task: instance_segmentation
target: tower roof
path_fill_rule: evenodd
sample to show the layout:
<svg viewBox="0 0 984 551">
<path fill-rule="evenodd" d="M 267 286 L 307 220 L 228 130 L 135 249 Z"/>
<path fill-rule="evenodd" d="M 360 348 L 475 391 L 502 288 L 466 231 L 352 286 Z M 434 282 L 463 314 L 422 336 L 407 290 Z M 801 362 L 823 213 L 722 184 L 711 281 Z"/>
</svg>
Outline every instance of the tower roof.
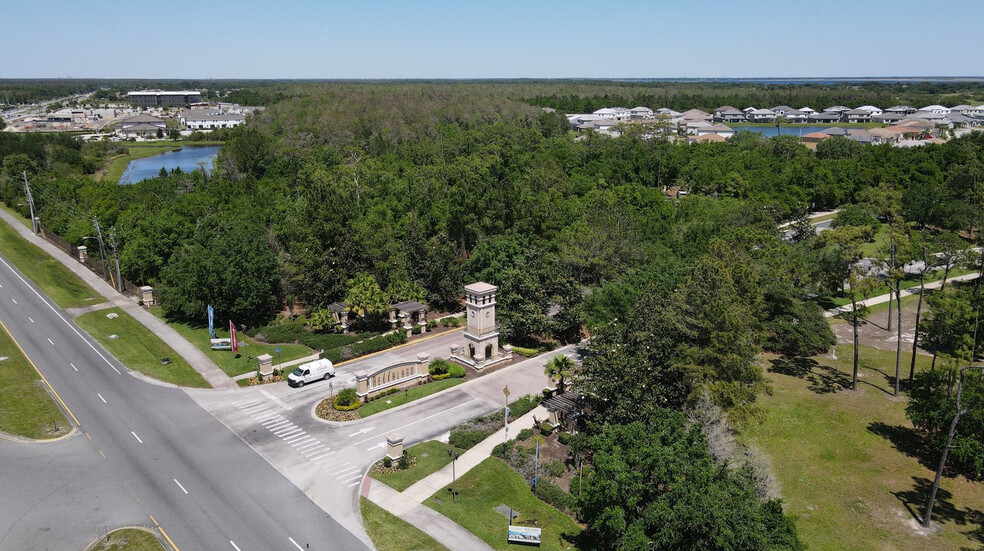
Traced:
<svg viewBox="0 0 984 551">
<path fill-rule="evenodd" d="M 484 282 L 477 282 L 465 286 L 465 290 L 467 293 L 482 294 L 493 292 L 497 291 L 497 286 L 492 285 Z"/>
</svg>

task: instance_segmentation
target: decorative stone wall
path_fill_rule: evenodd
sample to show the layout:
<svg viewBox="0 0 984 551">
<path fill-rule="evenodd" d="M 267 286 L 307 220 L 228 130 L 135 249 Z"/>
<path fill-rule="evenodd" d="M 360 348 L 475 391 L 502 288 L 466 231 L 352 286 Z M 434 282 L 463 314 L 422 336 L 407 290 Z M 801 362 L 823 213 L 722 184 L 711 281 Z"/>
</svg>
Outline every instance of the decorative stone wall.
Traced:
<svg viewBox="0 0 984 551">
<path fill-rule="evenodd" d="M 394 388 L 407 388 L 418 384 L 428 377 L 429 354 L 418 354 L 417 361 L 403 362 L 370 370 L 359 371 L 355 373 L 357 394 L 364 399 L 373 397 L 384 391 Z"/>
</svg>

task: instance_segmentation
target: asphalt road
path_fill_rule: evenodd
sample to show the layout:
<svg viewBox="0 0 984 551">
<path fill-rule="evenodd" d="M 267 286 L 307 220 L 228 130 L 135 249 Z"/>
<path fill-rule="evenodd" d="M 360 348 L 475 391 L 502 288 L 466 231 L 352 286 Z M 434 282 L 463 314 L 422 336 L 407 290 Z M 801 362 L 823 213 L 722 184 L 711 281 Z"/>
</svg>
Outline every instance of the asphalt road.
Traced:
<svg viewBox="0 0 984 551">
<path fill-rule="evenodd" d="M 314 549 L 365 550 L 367 544 L 337 523 L 293 484 L 181 390 L 146 382 L 133 376 L 19 274 L 5 258 L 0 255 L 0 318 L 80 423 L 80 429 L 66 438 L 52 443 L 24 444 L 0 439 L 0 550 L 51 549 L 80 549 L 108 529 L 126 525 L 160 526 L 179 550 L 233 551 Z"/>
</svg>

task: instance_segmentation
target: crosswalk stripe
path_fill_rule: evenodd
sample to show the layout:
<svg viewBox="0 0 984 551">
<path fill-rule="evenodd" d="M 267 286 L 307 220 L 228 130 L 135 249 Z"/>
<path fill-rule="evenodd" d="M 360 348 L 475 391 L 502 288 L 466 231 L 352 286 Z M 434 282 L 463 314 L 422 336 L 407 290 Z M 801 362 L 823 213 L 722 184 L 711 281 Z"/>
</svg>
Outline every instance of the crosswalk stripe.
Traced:
<svg viewBox="0 0 984 551">
<path fill-rule="evenodd" d="M 315 463 L 319 463 L 329 460 L 330 456 L 337 453 L 333 450 L 326 453 L 320 455 L 314 456 L 309 457 L 310 460 Z"/>
</svg>

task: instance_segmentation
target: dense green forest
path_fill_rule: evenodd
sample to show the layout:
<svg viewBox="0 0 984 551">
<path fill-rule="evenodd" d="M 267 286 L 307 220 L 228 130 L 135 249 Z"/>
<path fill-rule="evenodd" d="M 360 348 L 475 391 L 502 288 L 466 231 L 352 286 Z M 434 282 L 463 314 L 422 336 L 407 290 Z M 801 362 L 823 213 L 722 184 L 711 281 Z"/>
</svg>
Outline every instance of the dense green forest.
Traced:
<svg viewBox="0 0 984 551">
<path fill-rule="evenodd" d="M 24 212 L 21 171 L 28 172 L 43 225 L 75 243 L 92 232 L 91 217 L 116 230 L 124 278 L 156 286 L 167 317 L 202 324 L 205 307 L 253 327 L 269 323 L 280 309 L 297 304 L 314 312 L 369 287 L 397 299 L 422 292 L 434 308 L 457 309 L 464 283 L 482 279 L 498 286 L 503 338 L 518 345 L 551 346 L 591 336 L 588 358 L 573 379 L 588 394 L 595 416 L 580 446 L 595 456 L 596 473 L 587 476 L 582 513 L 590 528 L 613 548 L 642 549 L 668 519 L 666 507 L 676 507 L 675 520 L 710 506 L 707 518 L 679 524 L 681 540 L 662 534 L 656 549 L 688 548 L 681 541 L 704 541 L 704 549 L 802 549 L 777 497 L 761 493 L 751 468 L 732 468 L 711 460 L 697 431 L 679 413 L 707 402 L 724 409 L 736 425 L 756 419 L 756 397 L 769 389 L 757 357 L 765 350 L 793 357 L 824 352 L 835 340 L 814 297 L 859 292 L 860 283 L 844 288 L 879 220 L 890 220 L 910 249 L 893 251 L 892 262 L 944 250 L 947 243 L 979 237 L 981 197 L 977 182 L 984 173 L 984 135 L 977 133 L 942 144 L 910 149 L 862 145 L 839 137 L 823 141 L 814 153 L 787 136 L 770 139 L 742 132 L 726 143 L 689 145 L 628 135 L 613 139 L 592 134 L 575 142 L 564 117 L 523 101 L 575 110 L 615 103 L 697 108 L 726 102 L 823 103 L 929 103 L 930 90 L 969 97 L 980 90 L 959 84 L 869 87 L 731 89 L 713 84 L 696 94 L 694 84 L 518 84 L 407 83 L 273 84 L 253 90 L 255 103 L 276 102 L 229 135 L 212 174 L 175 172 L 125 187 L 86 176 L 120 145 L 79 143 L 64 137 L 0 134 L 0 200 Z M 652 434 L 675 459 L 654 465 L 649 482 L 615 480 L 619 464 L 662 457 L 641 434 Z M 815 235 L 801 217 L 808 211 L 856 203 L 863 212 L 848 210 L 829 237 Z M 968 351 L 940 338 L 940 352 L 956 358 Z M 593 86 L 610 86 L 621 95 L 580 96 Z M 678 501 L 657 490 L 683 480 Z M 671 201 L 663 191 L 677 185 L 691 193 Z M 636 508 L 618 509 L 623 495 L 631 495 Z M 788 236 L 776 225 L 794 220 Z"/>
</svg>

